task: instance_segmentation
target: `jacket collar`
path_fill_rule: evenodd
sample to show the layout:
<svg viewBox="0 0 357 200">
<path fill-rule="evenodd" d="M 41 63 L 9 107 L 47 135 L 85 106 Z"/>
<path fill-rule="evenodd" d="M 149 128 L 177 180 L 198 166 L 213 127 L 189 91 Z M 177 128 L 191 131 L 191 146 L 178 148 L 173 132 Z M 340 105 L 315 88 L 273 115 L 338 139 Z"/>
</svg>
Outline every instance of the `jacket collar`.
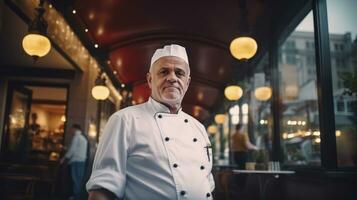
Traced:
<svg viewBox="0 0 357 200">
<path fill-rule="evenodd" d="M 153 114 L 160 113 L 165 113 L 170 114 L 170 109 L 165 105 L 155 100 L 151 97 L 149 97 L 149 101 L 148 99 L 147 104 L 148 104 L 150 109 L 152 110 Z M 179 115 L 182 111 L 182 107 L 181 107 L 178 112 Z"/>
</svg>

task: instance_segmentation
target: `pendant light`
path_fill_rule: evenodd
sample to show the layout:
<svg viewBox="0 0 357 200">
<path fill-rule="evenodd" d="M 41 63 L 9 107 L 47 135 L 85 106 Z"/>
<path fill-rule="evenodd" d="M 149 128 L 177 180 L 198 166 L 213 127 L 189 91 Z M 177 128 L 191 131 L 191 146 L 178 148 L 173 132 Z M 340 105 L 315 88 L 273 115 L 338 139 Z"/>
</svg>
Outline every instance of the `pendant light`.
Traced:
<svg viewBox="0 0 357 200">
<path fill-rule="evenodd" d="M 230 44 L 230 51 L 233 57 L 237 58 L 239 60 L 247 60 L 251 58 L 256 54 L 258 47 L 257 43 L 254 38 L 250 37 L 250 30 L 247 20 L 246 0 L 240 0 L 239 3 L 240 11 L 243 13 L 240 15 L 239 32 L 239 36 L 232 40 Z"/>
<path fill-rule="evenodd" d="M 28 30 L 28 34 L 23 38 L 22 43 L 23 48 L 26 53 L 31 56 L 36 60 L 40 57 L 42 57 L 49 53 L 50 49 L 51 49 L 51 45 L 50 41 L 46 35 L 47 33 L 47 23 L 43 17 L 45 10 L 43 6 L 44 2 L 44 0 L 40 0 L 39 6 L 40 7 L 36 8 L 37 14 L 33 21 L 30 24 Z"/>
<path fill-rule="evenodd" d="M 210 135 L 214 135 L 215 134 L 218 132 L 217 126 L 212 124 L 213 125 L 208 126 L 207 131 Z"/>
<path fill-rule="evenodd" d="M 243 94 L 243 91 L 241 87 L 237 85 L 229 85 L 225 88 L 224 92 L 225 96 L 228 100 L 234 101 L 237 100 L 241 98 Z"/>
<path fill-rule="evenodd" d="M 269 87 L 265 79 L 266 76 L 264 72 L 254 73 L 254 88 L 255 86 L 254 95 L 258 101 L 266 101 L 270 99 L 272 95 L 272 90 L 270 86 Z"/>
<path fill-rule="evenodd" d="M 263 87 L 259 87 L 255 89 L 254 94 L 257 99 L 261 101 L 265 101 L 269 100 L 272 94 L 272 91 L 270 87 L 266 86 L 261 86 Z"/>
<path fill-rule="evenodd" d="M 108 98 L 110 93 L 109 89 L 108 88 L 105 84 L 105 79 L 106 78 L 102 77 L 102 73 L 103 74 L 101 70 L 98 74 L 98 75 L 95 82 L 95 86 L 93 87 L 91 92 L 93 97 L 97 100 L 104 100 Z"/>
<path fill-rule="evenodd" d="M 224 123 L 226 119 L 226 115 L 224 114 L 216 114 L 214 119 L 215 119 L 216 124 L 223 124 Z"/>
</svg>

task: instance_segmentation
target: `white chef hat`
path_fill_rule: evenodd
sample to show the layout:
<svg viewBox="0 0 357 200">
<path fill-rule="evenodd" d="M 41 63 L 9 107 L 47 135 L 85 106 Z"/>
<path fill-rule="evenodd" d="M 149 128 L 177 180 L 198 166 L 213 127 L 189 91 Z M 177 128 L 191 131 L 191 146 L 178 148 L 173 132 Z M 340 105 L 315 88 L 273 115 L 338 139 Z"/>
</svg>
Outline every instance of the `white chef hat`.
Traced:
<svg viewBox="0 0 357 200">
<path fill-rule="evenodd" d="M 187 54 L 185 48 L 179 45 L 175 44 L 170 44 L 172 45 L 166 45 L 162 48 L 156 50 L 151 59 L 150 72 L 154 63 L 154 62 L 163 57 L 170 56 L 174 56 L 178 57 L 182 59 L 189 65 Z"/>
</svg>

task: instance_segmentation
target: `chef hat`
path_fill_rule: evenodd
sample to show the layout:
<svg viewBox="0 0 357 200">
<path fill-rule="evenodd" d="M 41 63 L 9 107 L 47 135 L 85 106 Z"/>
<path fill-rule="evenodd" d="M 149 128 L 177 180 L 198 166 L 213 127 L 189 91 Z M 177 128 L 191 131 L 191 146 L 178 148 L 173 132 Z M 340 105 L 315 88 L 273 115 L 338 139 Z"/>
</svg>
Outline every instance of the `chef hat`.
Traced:
<svg viewBox="0 0 357 200">
<path fill-rule="evenodd" d="M 172 45 L 167 45 L 162 48 L 156 50 L 151 59 L 150 72 L 152 68 L 154 62 L 163 57 L 170 56 L 174 56 L 178 57 L 182 59 L 189 65 L 187 54 L 185 48 L 179 45 L 175 44 L 170 44 Z"/>
</svg>

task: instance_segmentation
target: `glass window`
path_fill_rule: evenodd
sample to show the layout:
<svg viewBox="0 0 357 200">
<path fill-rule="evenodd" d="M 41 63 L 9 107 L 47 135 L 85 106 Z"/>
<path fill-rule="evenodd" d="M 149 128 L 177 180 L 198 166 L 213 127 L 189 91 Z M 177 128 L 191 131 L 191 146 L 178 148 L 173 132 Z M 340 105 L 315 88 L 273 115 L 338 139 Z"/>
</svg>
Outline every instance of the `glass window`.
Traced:
<svg viewBox="0 0 357 200">
<path fill-rule="evenodd" d="M 341 101 L 337 101 L 337 111 L 340 112 L 344 112 L 344 102 L 340 100 Z"/>
<path fill-rule="evenodd" d="M 315 51 L 311 51 L 310 47 L 314 48 L 314 32 L 312 12 L 310 12 L 305 18 L 289 36 L 285 41 L 280 41 L 279 50 L 283 56 L 288 54 L 289 52 L 282 48 L 289 41 L 294 41 L 294 43 L 301 43 L 301 45 L 296 45 L 300 48 L 292 55 L 296 58 L 295 63 L 288 60 L 282 62 L 280 61 L 278 66 L 280 75 L 280 91 L 282 104 L 281 109 L 281 141 L 284 154 L 284 164 L 293 165 L 313 165 L 317 166 L 321 165 L 320 156 L 320 146 L 319 117 L 316 84 L 317 77 L 314 69 L 316 69 L 315 60 Z"/>
<path fill-rule="evenodd" d="M 6 103 L 11 109 L 7 112 L 6 119 L 7 127 L 10 127 L 5 132 L 5 140 L 3 141 L 4 149 L 4 159 L 12 162 L 43 161 L 55 161 L 59 159 L 60 154 L 63 150 L 64 128 L 64 124 L 66 120 L 65 114 L 67 98 L 67 88 L 58 87 L 33 86 L 10 83 L 9 90 L 9 96 L 11 96 Z"/>
<path fill-rule="evenodd" d="M 330 44 L 335 44 L 331 46 L 331 60 L 333 92 L 334 99 L 337 111 L 335 114 L 335 119 L 337 147 L 337 158 L 339 167 L 351 167 L 357 165 L 357 109 L 354 102 L 357 102 L 357 93 L 356 89 L 357 81 L 357 28 L 356 24 L 357 14 L 354 9 L 357 7 L 357 1 L 351 0 L 342 0 L 338 1 L 332 0 L 326 0 L 327 5 L 329 33 Z M 338 51 L 338 56 L 334 51 L 334 50 Z M 336 59 L 335 63 L 332 61 Z M 345 101 L 346 105 L 342 102 Z"/>
<path fill-rule="evenodd" d="M 234 164 L 241 168 L 246 168 L 242 162 L 239 151 L 247 151 L 245 162 L 251 162 L 255 163 L 255 169 L 263 170 L 268 168 L 267 163 L 271 160 L 272 146 L 272 125 L 271 102 L 272 89 L 271 88 L 271 77 L 269 71 L 269 55 L 265 54 L 254 69 L 254 70 L 251 76 L 245 78 L 241 85 L 244 86 L 243 96 L 239 101 L 241 112 L 234 112 L 233 107 L 230 115 L 237 113 L 240 118 L 239 122 L 244 127 L 240 130 L 246 137 L 241 136 L 233 131 L 231 135 L 231 148 L 233 165 Z M 243 146 L 239 142 L 243 137 L 247 141 L 244 148 L 240 147 Z M 232 126 L 231 130 L 234 130 L 235 125 Z"/>
</svg>

